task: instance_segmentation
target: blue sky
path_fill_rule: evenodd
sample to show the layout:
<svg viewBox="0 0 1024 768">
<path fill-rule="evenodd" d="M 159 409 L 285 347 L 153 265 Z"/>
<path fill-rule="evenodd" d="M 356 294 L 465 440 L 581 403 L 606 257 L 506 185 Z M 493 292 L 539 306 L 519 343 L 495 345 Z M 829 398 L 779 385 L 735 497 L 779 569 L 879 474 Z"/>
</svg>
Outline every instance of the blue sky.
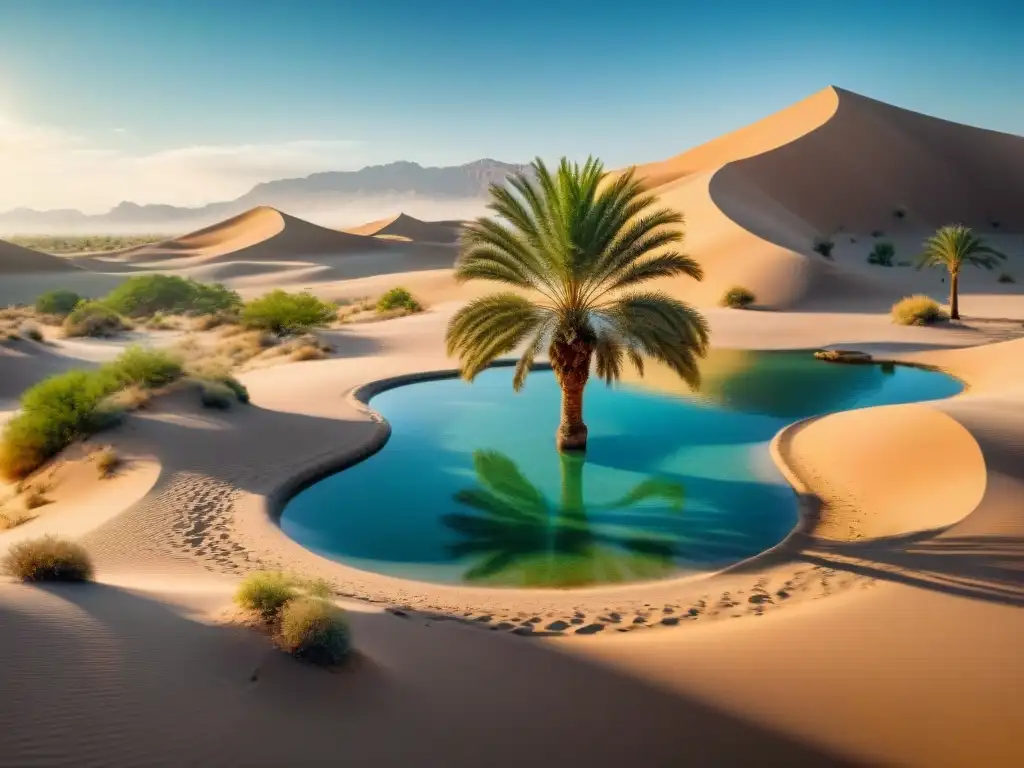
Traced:
<svg viewBox="0 0 1024 768">
<path fill-rule="evenodd" d="M 1024 11 L 1010 2 L 783 2 L 586 2 L 555 0 L 515 3 L 391 0 L 387 2 L 237 2 L 233 0 L 0 0 L 0 159 L 35 178 L 30 189 L 0 191 L 0 209 L 12 206 L 104 208 L 121 199 L 196 203 L 244 190 L 260 179 L 405 159 L 431 164 L 459 163 L 486 156 L 511 161 L 594 153 L 614 167 L 666 157 L 744 125 L 832 84 L 918 111 L 1008 132 L 1024 134 L 1024 48 L 1020 41 Z M 109 169 L 98 181 L 95 168 Z"/>
</svg>

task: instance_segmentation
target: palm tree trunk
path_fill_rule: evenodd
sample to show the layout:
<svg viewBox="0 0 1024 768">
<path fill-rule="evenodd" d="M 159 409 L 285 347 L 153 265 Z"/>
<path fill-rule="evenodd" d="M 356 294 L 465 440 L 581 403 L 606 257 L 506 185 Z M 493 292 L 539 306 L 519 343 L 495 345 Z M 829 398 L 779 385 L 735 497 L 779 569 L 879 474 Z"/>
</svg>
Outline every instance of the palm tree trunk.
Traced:
<svg viewBox="0 0 1024 768">
<path fill-rule="evenodd" d="M 587 425 L 583 422 L 582 410 L 585 378 L 581 384 L 579 376 L 571 376 L 562 381 L 562 397 L 561 418 L 556 437 L 556 443 L 559 451 L 585 451 L 588 433 Z"/>
<path fill-rule="evenodd" d="M 549 351 L 552 367 L 562 391 L 561 419 L 556 435 L 556 446 L 559 451 L 586 451 L 588 430 L 583 420 L 583 394 L 589 375 L 593 349 L 591 344 L 578 336 L 570 342 L 560 340 L 553 342 Z"/>
<path fill-rule="evenodd" d="M 959 321 L 960 317 L 958 303 L 958 272 L 951 272 L 950 275 L 951 279 L 950 288 L 950 319 Z"/>
</svg>

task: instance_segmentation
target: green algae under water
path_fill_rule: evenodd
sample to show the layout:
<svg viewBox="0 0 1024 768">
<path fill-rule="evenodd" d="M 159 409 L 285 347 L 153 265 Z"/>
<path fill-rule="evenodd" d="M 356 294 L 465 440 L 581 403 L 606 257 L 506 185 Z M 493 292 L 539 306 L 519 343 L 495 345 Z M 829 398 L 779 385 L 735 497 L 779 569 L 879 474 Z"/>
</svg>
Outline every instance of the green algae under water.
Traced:
<svg viewBox="0 0 1024 768">
<path fill-rule="evenodd" d="M 590 436 L 586 457 L 560 455 L 553 446 L 561 396 L 551 371 L 532 371 L 523 392 L 512 393 L 510 368 L 490 368 L 471 384 L 452 378 L 403 385 L 376 395 L 370 405 L 391 423 L 392 436 L 379 454 L 303 489 L 284 508 L 280 524 L 287 535 L 315 553 L 360 569 L 427 582 L 502 587 L 571 587 L 650 580 L 717 570 L 754 555 L 780 542 L 797 522 L 796 498 L 768 456 L 768 443 L 782 427 L 801 418 L 860 407 L 946 398 L 962 390 L 959 381 L 940 373 L 902 366 L 833 364 L 814 360 L 810 352 L 758 352 L 714 350 L 702 366 L 702 391 L 693 394 L 665 370 L 653 367 L 646 378 L 608 387 L 593 377 L 585 395 L 585 416 Z"/>
</svg>

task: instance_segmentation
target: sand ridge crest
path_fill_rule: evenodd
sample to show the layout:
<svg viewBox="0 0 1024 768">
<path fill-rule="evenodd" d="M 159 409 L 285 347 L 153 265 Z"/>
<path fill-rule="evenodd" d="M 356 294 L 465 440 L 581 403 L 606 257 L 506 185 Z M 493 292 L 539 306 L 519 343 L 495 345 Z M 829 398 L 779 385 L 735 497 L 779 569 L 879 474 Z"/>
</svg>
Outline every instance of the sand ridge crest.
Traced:
<svg viewBox="0 0 1024 768">
<path fill-rule="evenodd" d="M 370 252 L 383 249 L 386 245 L 372 238 L 326 228 L 303 220 L 267 206 L 260 206 L 218 223 L 173 239 L 150 245 L 139 246 L 121 254 L 129 262 L 147 262 L 195 257 L 200 257 L 206 262 L 214 260 L 282 260 L 325 255 L 341 255 Z"/>
<path fill-rule="evenodd" d="M 349 233 L 367 236 L 385 236 L 423 242 L 454 243 L 458 239 L 461 222 L 453 221 L 424 221 L 408 215 L 403 212 L 393 216 L 382 218 L 354 228 L 346 229 Z"/>
</svg>

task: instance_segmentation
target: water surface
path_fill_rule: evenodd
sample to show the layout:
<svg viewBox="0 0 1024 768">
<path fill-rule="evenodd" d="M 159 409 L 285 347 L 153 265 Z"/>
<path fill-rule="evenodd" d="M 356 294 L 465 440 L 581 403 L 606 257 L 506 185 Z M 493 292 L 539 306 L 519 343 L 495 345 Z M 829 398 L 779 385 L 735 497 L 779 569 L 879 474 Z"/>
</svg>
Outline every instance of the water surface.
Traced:
<svg viewBox="0 0 1024 768">
<path fill-rule="evenodd" d="M 644 380 L 626 382 L 611 389 L 595 378 L 587 387 L 584 412 L 590 436 L 586 458 L 560 455 L 553 446 L 559 415 L 559 390 L 550 371 L 533 371 L 523 392 L 512 393 L 510 368 L 488 369 L 472 385 L 451 378 L 405 385 L 374 396 L 370 405 L 390 422 L 393 436 L 379 453 L 302 491 L 287 504 L 280 523 L 287 535 L 320 555 L 366 570 L 431 582 L 488 586 L 567 587 L 648 580 L 718 569 L 761 552 L 783 539 L 796 523 L 796 499 L 768 456 L 767 444 L 780 428 L 800 418 L 847 409 L 949 397 L 961 389 L 960 383 L 944 374 L 898 366 L 830 364 L 814 360 L 810 352 L 713 351 L 702 367 L 702 391 L 692 394 L 665 369 L 652 368 Z"/>
</svg>

